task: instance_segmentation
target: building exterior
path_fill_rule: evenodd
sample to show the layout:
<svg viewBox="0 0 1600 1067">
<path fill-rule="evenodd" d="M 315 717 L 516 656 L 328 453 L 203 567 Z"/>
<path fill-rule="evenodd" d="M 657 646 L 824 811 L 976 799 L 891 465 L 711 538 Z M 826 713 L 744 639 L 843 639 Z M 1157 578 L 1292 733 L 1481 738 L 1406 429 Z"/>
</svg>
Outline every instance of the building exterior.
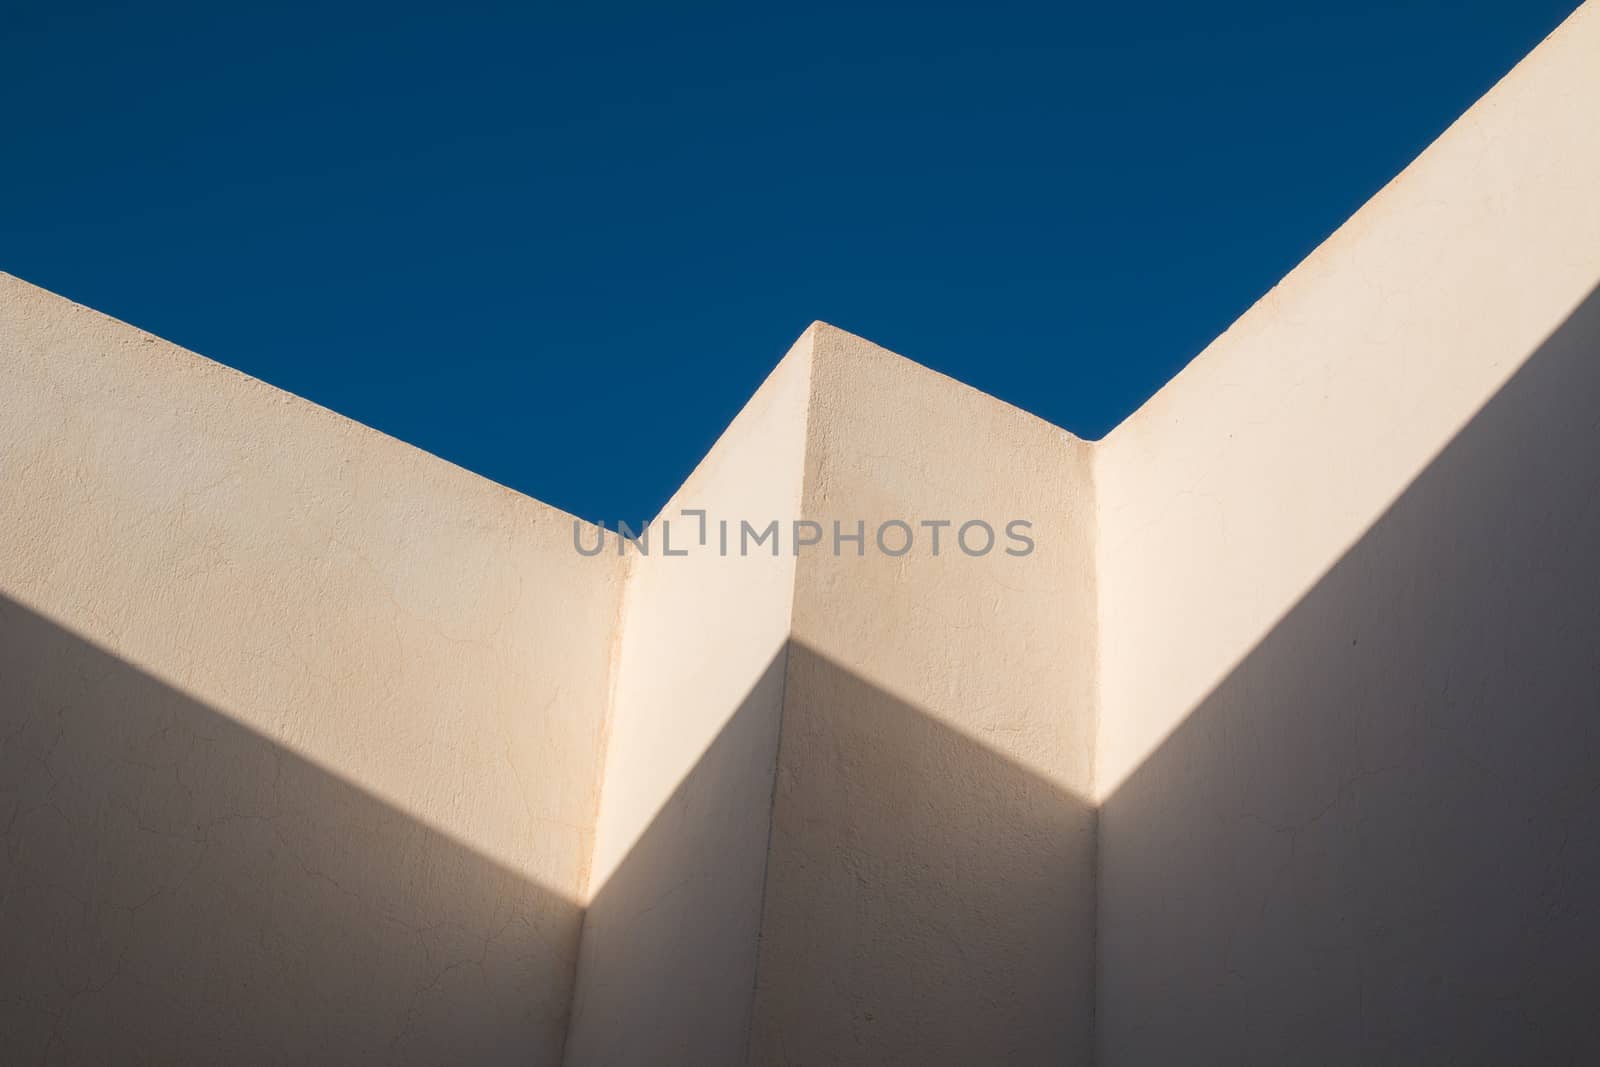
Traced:
<svg viewBox="0 0 1600 1067">
<path fill-rule="evenodd" d="M 804 333 L 652 526 L 648 544 L 627 543 L 350 421 L 12 278 L 0 276 L 0 1043 L 14 1063 L 1042 1064 L 1600 1063 L 1600 564 L 1600 13 L 1588 4 L 1151 401 L 1103 440 L 1091 443 L 822 323 Z"/>
</svg>

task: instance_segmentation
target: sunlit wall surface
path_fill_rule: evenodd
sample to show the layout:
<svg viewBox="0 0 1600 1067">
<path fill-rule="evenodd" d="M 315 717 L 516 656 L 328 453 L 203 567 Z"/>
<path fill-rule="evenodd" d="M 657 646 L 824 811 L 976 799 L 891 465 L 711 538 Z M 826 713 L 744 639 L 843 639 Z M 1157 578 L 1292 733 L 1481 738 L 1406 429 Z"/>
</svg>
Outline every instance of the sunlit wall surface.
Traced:
<svg viewBox="0 0 1600 1067">
<path fill-rule="evenodd" d="M 1600 1060 L 1593 900 L 1600 897 L 1600 422 L 1600 16 L 1586 7 L 1166 388 L 1102 442 L 1086 442 L 838 329 L 808 329 L 639 542 L 601 531 L 328 412 L 18 281 L 0 276 L 0 1044 L 18 1062 L 720 1064 L 1556 1063 Z"/>
</svg>

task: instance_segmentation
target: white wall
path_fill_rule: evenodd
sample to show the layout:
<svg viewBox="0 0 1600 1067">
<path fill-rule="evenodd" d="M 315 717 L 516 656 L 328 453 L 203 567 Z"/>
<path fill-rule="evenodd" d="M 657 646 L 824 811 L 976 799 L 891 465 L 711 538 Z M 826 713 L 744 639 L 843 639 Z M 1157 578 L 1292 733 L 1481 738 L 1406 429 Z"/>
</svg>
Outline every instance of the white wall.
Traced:
<svg viewBox="0 0 1600 1067">
<path fill-rule="evenodd" d="M 1584 949 L 1600 938 L 1588 901 L 1600 889 L 1596 571 L 1600 531 L 1594 413 L 1600 409 L 1600 197 L 1600 15 L 1585 8 L 1167 387 L 1097 447 L 1102 670 L 1099 1046 L 1102 1064 L 1587 1062 L 1598 1055 L 1584 1002 L 1596 989 Z"/>
<path fill-rule="evenodd" d="M 1502 1063 L 1600 1060 L 1591 1025 L 1600 870 L 1600 507 L 1600 121 L 1600 17 L 1587 8 L 1106 441 L 1092 445 L 839 330 L 811 327 L 657 519 L 647 555 L 575 552 L 571 518 L 135 330 L 0 275 L 0 979 L 0 1047 L 62 1062 L 301 1060 L 597 1064 L 888 1063 Z M 920 524 L 985 519 L 1002 541 L 977 559 Z M 777 520 L 781 552 L 740 552 L 739 524 Z M 891 518 L 911 524 L 916 547 L 891 557 L 873 536 Z M 867 530 L 861 555 L 833 553 L 833 521 Z M 825 542 L 794 556 L 791 520 L 820 522 Z M 1028 520 L 1034 552 L 1007 556 L 1003 529 Z M 706 509 L 708 543 L 683 508 Z"/>
<path fill-rule="evenodd" d="M 0 867 L 0 1042 L 18 1061 L 85 1062 L 557 1062 L 565 1030 L 592 827 L 608 665 L 623 575 L 616 557 L 580 559 L 567 517 L 282 392 L 8 277 L 0 276 L 0 796 L 5 849 Z"/>
<path fill-rule="evenodd" d="M 840 330 L 816 330 L 803 512 L 824 526 L 828 543 L 798 560 L 750 1063 L 941 1064 L 1088 1062 L 1092 1019 L 1094 815 L 1090 803 L 1094 721 L 1093 505 L 1088 446 L 1056 428 Z M 998 534 L 994 549 L 975 557 L 959 549 L 957 527 L 970 520 L 988 521 Z M 887 555 L 876 542 L 877 529 L 887 519 L 907 522 L 916 538 L 905 555 Z M 1004 529 L 1011 520 L 1031 521 L 1032 553 L 1008 556 Z M 864 522 L 867 544 L 833 551 L 833 522 L 849 533 Z M 937 555 L 923 520 L 950 520 Z M 905 531 L 891 530 L 884 543 L 898 552 Z M 975 527 L 967 543 L 977 553 L 987 540 Z"/>
<path fill-rule="evenodd" d="M 754 981 L 795 562 L 792 552 L 742 554 L 739 522 L 791 524 L 799 509 L 813 334 L 809 331 L 795 345 L 652 525 L 648 555 L 632 555 L 588 914 L 585 919 L 577 997 L 566 1061 L 569 1066 L 679 1063 L 714 1067 L 744 1062 Z M 699 544 L 700 519 L 680 514 L 685 508 L 705 510 L 706 544 Z M 727 555 L 721 551 L 721 525 L 732 523 Z"/>
<path fill-rule="evenodd" d="M 1586 296 L 1600 275 L 1600 200 L 1594 196 L 1600 129 L 1594 118 L 1600 64 L 1594 61 L 1600 18 L 1586 7 L 1173 380 L 1095 448 L 1101 512 L 1103 695 L 1108 708 L 1098 754 L 1102 794 L 1114 789 L 1358 539 Z"/>
<path fill-rule="evenodd" d="M 1094 630 L 1093 507 L 1088 446 L 1034 418 L 821 323 L 804 336 L 663 512 L 685 557 L 665 557 L 658 519 L 647 556 L 633 557 L 568 1064 L 969 1063 L 989 1056 L 1020 1064 L 1087 1057 L 1092 1023 Z M 882 520 L 986 519 L 1000 538 L 980 559 L 961 552 L 951 526 L 936 557 L 926 530 L 906 556 L 887 556 L 871 540 Z M 780 520 L 779 555 L 718 552 L 718 523 L 764 525 Z M 833 555 L 833 520 L 868 530 L 862 557 Z M 1026 519 L 1037 550 L 1023 558 L 1006 555 L 1005 523 Z M 799 516 L 821 524 L 824 542 L 795 551 L 792 521 Z M 703 548 L 683 508 L 704 507 L 713 532 Z"/>
</svg>

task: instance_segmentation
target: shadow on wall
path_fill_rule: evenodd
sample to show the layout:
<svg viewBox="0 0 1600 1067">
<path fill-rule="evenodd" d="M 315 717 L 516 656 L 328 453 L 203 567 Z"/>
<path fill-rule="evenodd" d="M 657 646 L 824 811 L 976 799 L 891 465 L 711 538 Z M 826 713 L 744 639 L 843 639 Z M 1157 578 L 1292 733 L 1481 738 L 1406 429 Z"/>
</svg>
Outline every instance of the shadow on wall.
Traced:
<svg viewBox="0 0 1600 1067">
<path fill-rule="evenodd" d="M 578 984 L 565 1061 L 568 1067 L 659 1064 L 718 1067 L 743 1063 L 748 1038 L 744 1021 L 751 998 L 770 823 L 770 805 L 786 657 L 780 649 L 692 769 L 663 804 L 615 870 L 593 894 L 583 924 Z"/>
<path fill-rule="evenodd" d="M 798 641 L 789 650 L 782 742 L 750 1064 L 829 1064 L 946 1067 L 1088 1064 L 1092 1055 L 1095 813 L 1085 800 L 952 729 Z"/>
<path fill-rule="evenodd" d="M 566 1019 L 539 1006 L 565 1002 L 576 953 L 579 907 L 481 856 L 8 599 L 0 598 L 0 904 L 0 1059 L 15 1063 L 558 1063 Z"/>
<path fill-rule="evenodd" d="M 790 641 L 594 898 L 583 934 L 584 975 L 567 1064 L 734 1064 L 937 1065 L 1088 1063 L 1092 1038 L 1093 814 L 1087 803 L 949 728 L 798 642 Z M 759 808 L 734 799 L 760 797 Z"/>
<path fill-rule="evenodd" d="M 1102 807 L 1098 1044 L 1100 1064 L 1600 1064 L 1600 758 L 1600 295 L 1592 293 L 1370 530 Z"/>
<path fill-rule="evenodd" d="M 778 658 L 596 897 L 584 951 L 602 953 L 618 1005 L 593 1015 L 594 1045 L 575 1028 L 572 1056 L 672 1064 L 1084 1064 L 1094 1039 L 1101 1064 L 1599 1063 L 1600 860 L 1600 295 L 1590 297 L 1387 513 L 1099 812 L 1099 907 L 1093 891 L 1096 814 L 1084 803 L 796 642 Z M 564 1004 L 575 966 L 579 909 L 10 601 L 0 599 L 0 1034 L 8 1059 L 62 1062 L 558 1062 L 566 1017 L 539 1005 Z"/>
<path fill-rule="evenodd" d="M 0 881 L 0 1032 L 7 1055 L 21 1062 L 278 1063 L 282 1062 L 559 1063 L 566 1017 L 537 1015 L 537 1005 L 564 1001 L 576 960 L 579 909 L 13 602 L 0 598 L 0 817 L 7 827 Z M 583 950 L 607 965 L 605 999 L 628 1013 L 600 1012 L 586 1028 L 579 999 L 567 1062 L 916 1064 L 1053 1063 L 1088 1039 L 1092 916 L 1092 812 L 1074 798 L 799 645 L 782 652 L 595 898 Z M 784 693 L 790 726 L 825 739 L 780 773 L 779 834 L 770 877 L 766 862 L 772 807 L 729 804 L 729 797 L 771 796 Z"/>
</svg>

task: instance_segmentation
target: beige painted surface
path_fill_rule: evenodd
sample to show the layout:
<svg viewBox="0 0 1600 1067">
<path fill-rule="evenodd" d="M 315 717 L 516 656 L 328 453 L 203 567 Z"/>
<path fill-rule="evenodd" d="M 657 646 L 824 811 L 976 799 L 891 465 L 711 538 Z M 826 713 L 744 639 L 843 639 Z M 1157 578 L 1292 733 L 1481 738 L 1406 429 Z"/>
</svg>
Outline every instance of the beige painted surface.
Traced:
<svg viewBox="0 0 1600 1067">
<path fill-rule="evenodd" d="M 0 757 L 1 893 L 0 1026 L 8 1058 L 57 1062 L 557 1062 L 568 1010 L 594 808 L 607 670 L 622 582 L 619 561 L 576 556 L 568 517 L 277 390 L 6 276 L 0 280 Z"/>
<path fill-rule="evenodd" d="M 713 1067 L 743 1063 L 754 980 L 785 658 L 796 559 L 786 548 L 774 558 L 764 545 L 747 555 L 739 523 L 789 525 L 799 510 L 814 329 L 801 338 L 652 525 L 648 555 L 632 555 L 628 592 L 579 981 L 567 1059 L 569 1067 L 679 1063 Z M 701 517 L 682 515 L 683 509 L 704 510 L 706 544 L 699 543 Z M 727 553 L 722 550 L 722 523 L 731 524 Z"/>
<path fill-rule="evenodd" d="M 1054 427 L 846 333 L 817 330 L 803 510 L 827 529 L 867 524 L 862 555 L 849 545 L 799 558 L 750 1064 L 1087 1064 L 1092 1020 L 1094 815 L 1090 804 L 1094 719 L 1093 507 L 1089 446 Z M 904 556 L 886 555 L 876 543 L 875 528 L 890 518 L 909 523 L 918 537 Z M 981 557 L 961 551 L 957 526 L 982 519 L 996 528 L 998 543 Z M 1032 553 L 1008 556 L 1003 528 L 1013 519 L 1031 520 Z M 923 520 L 951 520 L 936 556 Z M 974 527 L 967 543 L 976 552 L 987 540 Z M 898 552 L 903 536 L 894 531 L 885 542 Z"/>
<path fill-rule="evenodd" d="M 1600 859 L 1600 584 L 1600 450 L 1600 17 L 1587 7 L 1147 405 L 1100 443 L 1088 443 L 832 327 L 808 329 L 654 524 L 648 554 L 580 556 L 569 517 L 147 335 L 0 275 L 0 308 L 0 1047 L 51 1062 L 518 1062 L 619 1065 L 1089 1063 L 1359 1063 L 1591 1062 Z M 989 521 L 998 543 L 974 558 L 946 526 L 937 557 L 925 520 Z M 779 523 L 780 551 L 741 552 L 740 522 Z M 911 525 L 912 550 L 890 556 L 874 535 L 891 518 Z M 791 521 L 817 521 L 824 540 L 795 557 Z M 1010 520 L 1030 521 L 1031 554 L 1006 555 Z M 867 539 L 834 555 L 833 520 Z"/>
</svg>

